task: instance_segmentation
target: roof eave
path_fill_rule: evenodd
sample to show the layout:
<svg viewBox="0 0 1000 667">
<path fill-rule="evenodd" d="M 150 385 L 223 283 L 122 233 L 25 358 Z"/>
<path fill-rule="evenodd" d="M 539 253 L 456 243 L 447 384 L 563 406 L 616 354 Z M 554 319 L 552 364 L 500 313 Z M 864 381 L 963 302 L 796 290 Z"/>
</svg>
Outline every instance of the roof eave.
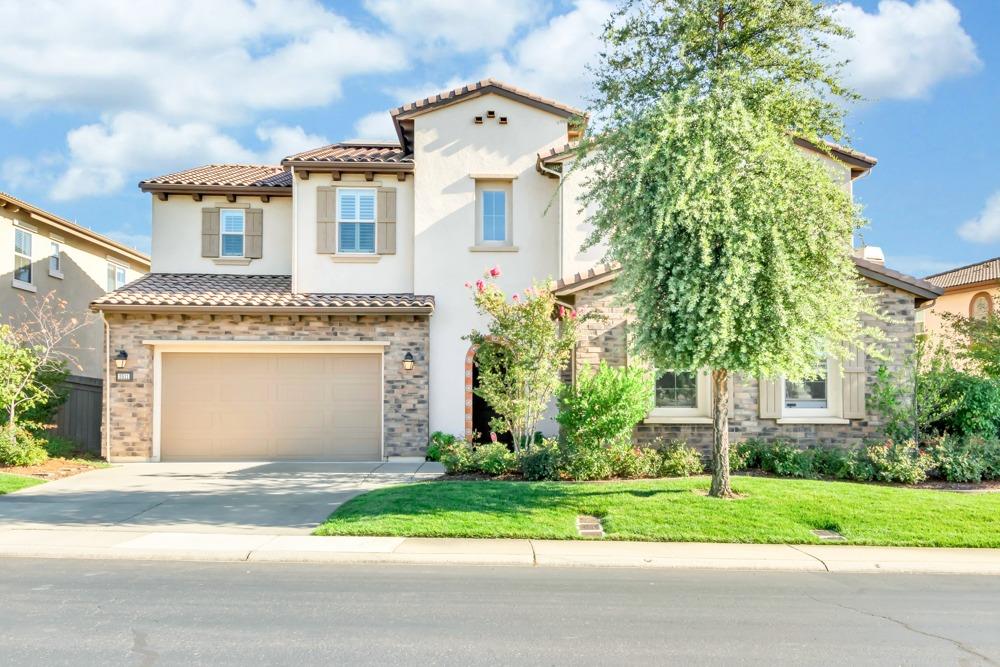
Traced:
<svg viewBox="0 0 1000 667">
<path fill-rule="evenodd" d="M 192 194 L 225 195 L 232 194 L 250 196 L 264 195 L 277 196 L 291 196 L 292 192 L 291 186 L 253 186 L 219 185 L 169 184 L 144 182 L 139 182 L 139 187 L 142 192 L 160 194 Z"/>
<path fill-rule="evenodd" d="M 288 307 L 274 306 L 195 306 L 191 305 L 107 304 L 94 302 L 89 305 L 93 312 L 124 313 L 216 314 L 273 315 L 310 315 L 333 314 L 430 314 L 434 312 L 434 305 L 420 306 L 320 306 L 312 307 L 292 306 Z"/>
<path fill-rule="evenodd" d="M 414 168 L 414 163 L 366 162 L 354 162 L 315 160 L 283 160 L 281 164 L 286 167 L 293 167 L 298 170 L 316 172 L 336 171 L 361 173 L 368 172 L 381 172 L 385 173 L 412 172 Z"/>
</svg>

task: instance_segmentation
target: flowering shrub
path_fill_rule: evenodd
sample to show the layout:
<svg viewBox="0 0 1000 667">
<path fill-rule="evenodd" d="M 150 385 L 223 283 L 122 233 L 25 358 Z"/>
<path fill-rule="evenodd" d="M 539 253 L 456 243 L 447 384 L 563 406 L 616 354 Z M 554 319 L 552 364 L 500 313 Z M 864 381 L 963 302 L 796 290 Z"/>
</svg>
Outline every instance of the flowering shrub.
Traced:
<svg viewBox="0 0 1000 667">
<path fill-rule="evenodd" d="M 560 373 L 567 365 L 576 341 L 576 313 L 557 305 L 550 286 L 537 284 L 510 300 L 494 281 L 502 275 L 499 267 L 494 267 L 473 283 L 465 283 L 472 290 L 475 307 L 488 322 L 485 331 L 473 330 L 466 338 L 477 346 L 478 387 L 474 391 L 487 402 L 496 414 L 489 425 L 492 431 L 512 434 L 516 452 L 528 446 L 544 411 L 560 383 Z"/>
<path fill-rule="evenodd" d="M 689 446 L 683 441 L 670 443 L 660 451 L 661 459 L 657 472 L 659 476 L 670 477 L 698 475 L 704 473 L 704 466 L 701 455 L 697 450 Z"/>
</svg>

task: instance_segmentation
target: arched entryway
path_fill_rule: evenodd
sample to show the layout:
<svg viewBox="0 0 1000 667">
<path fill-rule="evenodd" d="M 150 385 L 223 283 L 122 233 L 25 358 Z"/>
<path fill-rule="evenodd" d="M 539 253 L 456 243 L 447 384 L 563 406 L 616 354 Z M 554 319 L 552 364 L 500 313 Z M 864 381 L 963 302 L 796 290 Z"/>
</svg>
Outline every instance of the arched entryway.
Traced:
<svg viewBox="0 0 1000 667">
<path fill-rule="evenodd" d="M 490 431 L 489 422 L 496 414 L 486 401 L 475 393 L 475 389 L 478 385 L 478 370 L 475 359 L 478 346 L 474 345 L 468 350 L 465 367 L 465 434 L 467 440 L 472 440 L 475 434 L 475 442 L 480 443 L 490 442 Z M 498 441 L 510 445 L 514 440 L 509 432 L 498 434 Z"/>
</svg>

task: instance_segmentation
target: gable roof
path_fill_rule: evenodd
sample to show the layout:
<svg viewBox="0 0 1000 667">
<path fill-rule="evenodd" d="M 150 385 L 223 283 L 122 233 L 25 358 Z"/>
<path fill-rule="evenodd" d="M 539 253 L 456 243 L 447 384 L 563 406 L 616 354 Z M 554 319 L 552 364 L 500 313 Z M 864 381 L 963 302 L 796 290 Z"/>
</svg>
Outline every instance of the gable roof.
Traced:
<svg viewBox="0 0 1000 667">
<path fill-rule="evenodd" d="M 283 159 L 281 165 L 286 168 L 295 167 L 297 171 L 306 171 L 316 169 L 334 171 L 339 169 L 348 170 L 366 166 L 370 166 L 379 171 L 404 172 L 412 171 L 414 166 L 413 153 L 408 153 L 397 143 L 363 142 L 340 142 L 294 154 Z"/>
<path fill-rule="evenodd" d="M 431 313 L 434 308 L 434 297 L 410 294 L 294 293 L 291 288 L 291 275 L 181 274 L 174 273 L 151 273 L 95 300 L 91 305 L 93 310 L 113 312 L 168 312 L 263 313 L 299 314 L 334 311 L 341 313 L 402 312 L 411 313 Z"/>
<path fill-rule="evenodd" d="M 489 94 L 496 94 L 565 118 L 580 118 L 586 121 L 587 115 L 585 111 L 530 92 L 492 78 L 488 78 L 476 82 L 467 84 L 402 105 L 390 111 L 400 143 L 404 150 L 412 151 L 412 119 L 428 112 L 469 99 Z"/>
<path fill-rule="evenodd" d="M 212 164 L 193 168 L 141 181 L 138 185 L 143 192 L 183 192 L 224 193 L 238 189 L 249 194 L 291 194 L 291 173 L 279 165 Z"/>
<path fill-rule="evenodd" d="M 13 211 L 22 211 L 29 217 L 69 235 L 86 240 L 124 257 L 131 263 L 136 263 L 134 267 L 147 272 L 150 266 L 150 256 L 146 254 L 69 220 L 60 217 L 4 192 L 0 191 L 0 210 Z"/>
<path fill-rule="evenodd" d="M 1000 282 L 1000 256 L 928 276 L 925 280 L 943 288 L 957 288 L 992 282 Z"/>
<path fill-rule="evenodd" d="M 934 299 L 944 293 L 943 289 L 928 282 L 899 272 L 880 264 L 857 257 L 852 257 L 859 274 L 866 277 L 910 293 L 920 302 Z M 620 271 L 620 265 L 616 263 L 602 263 L 584 272 L 560 279 L 556 284 L 555 291 L 556 295 L 568 295 L 615 278 Z"/>
</svg>

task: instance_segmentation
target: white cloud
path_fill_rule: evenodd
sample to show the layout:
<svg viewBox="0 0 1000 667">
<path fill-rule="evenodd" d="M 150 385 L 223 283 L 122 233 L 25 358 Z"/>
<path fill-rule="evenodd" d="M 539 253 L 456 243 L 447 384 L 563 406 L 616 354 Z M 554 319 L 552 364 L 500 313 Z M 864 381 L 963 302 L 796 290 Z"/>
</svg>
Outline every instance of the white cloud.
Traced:
<svg viewBox="0 0 1000 667">
<path fill-rule="evenodd" d="M 934 85 L 946 79 L 971 73 L 981 66 L 974 42 L 961 26 L 959 10 L 948 0 L 918 0 L 913 4 L 897 0 L 880 0 L 876 14 L 870 14 L 852 3 L 843 3 L 832 7 L 835 17 L 855 32 L 853 40 L 834 40 L 831 44 L 838 58 L 849 60 L 844 72 L 846 82 L 870 99 L 912 99 L 926 96 Z"/>
<path fill-rule="evenodd" d="M 277 163 L 286 156 L 308 149 L 319 147 L 331 143 L 325 136 L 307 133 L 301 126 L 288 126 L 271 123 L 266 123 L 257 127 L 256 132 L 257 138 L 266 144 L 266 148 L 260 152 L 262 162 L 271 163 Z"/>
<path fill-rule="evenodd" d="M 355 140 L 366 141 L 396 141 L 397 137 L 391 117 L 388 111 L 370 113 L 364 116 L 357 121 L 354 126 L 354 130 Z"/>
<path fill-rule="evenodd" d="M 965 240 L 978 243 L 988 243 L 1000 241 L 1000 190 L 990 196 L 983 209 L 977 217 L 963 223 L 958 230 L 959 236 Z"/>
<path fill-rule="evenodd" d="M 499 53 L 492 56 L 483 76 L 492 76 L 539 94 L 570 104 L 583 105 L 592 83 L 585 66 L 594 64 L 601 49 L 600 35 L 604 24 L 614 9 L 613 3 L 603 0 L 577 0 L 569 12 L 552 18 L 549 22 L 528 34 L 514 45 L 507 54 Z"/>
<path fill-rule="evenodd" d="M 547 8 L 537 0 L 441 0 L 366 0 L 365 7 L 403 39 L 425 53 L 446 49 L 462 52 L 473 52 L 503 47 L 518 28 L 532 21 Z"/>
<path fill-rule="evenodd" d="M 959 261 L 947 261 L 940 258 L 924 255 L 893 255 L 886 258 L 887 262 L 892 268 L 912 276 L 921 277 L 949 270 L 963 263 Z"/>
<path fill-rule="evenodd" d="M 253 3 L 233 0 L 193 3 L 182 0 L 159 0 L 152 4 L 125 0 L 39 0 L 27 3 L 0 3 L 0 25 L 18 27 L 6 31 L 0 45 L 0 114 L 17 117 L 41 108 L 108 113 L 142 111 L 172 119 L 208 122 L 237 122 L 261 111 L 323 106 L 340 97 L 342 81 L 350 76 L 399 70 L 407 66 L 399 40 L 362 30 L 314 0 L 263 0 Z"/>
</svg>

